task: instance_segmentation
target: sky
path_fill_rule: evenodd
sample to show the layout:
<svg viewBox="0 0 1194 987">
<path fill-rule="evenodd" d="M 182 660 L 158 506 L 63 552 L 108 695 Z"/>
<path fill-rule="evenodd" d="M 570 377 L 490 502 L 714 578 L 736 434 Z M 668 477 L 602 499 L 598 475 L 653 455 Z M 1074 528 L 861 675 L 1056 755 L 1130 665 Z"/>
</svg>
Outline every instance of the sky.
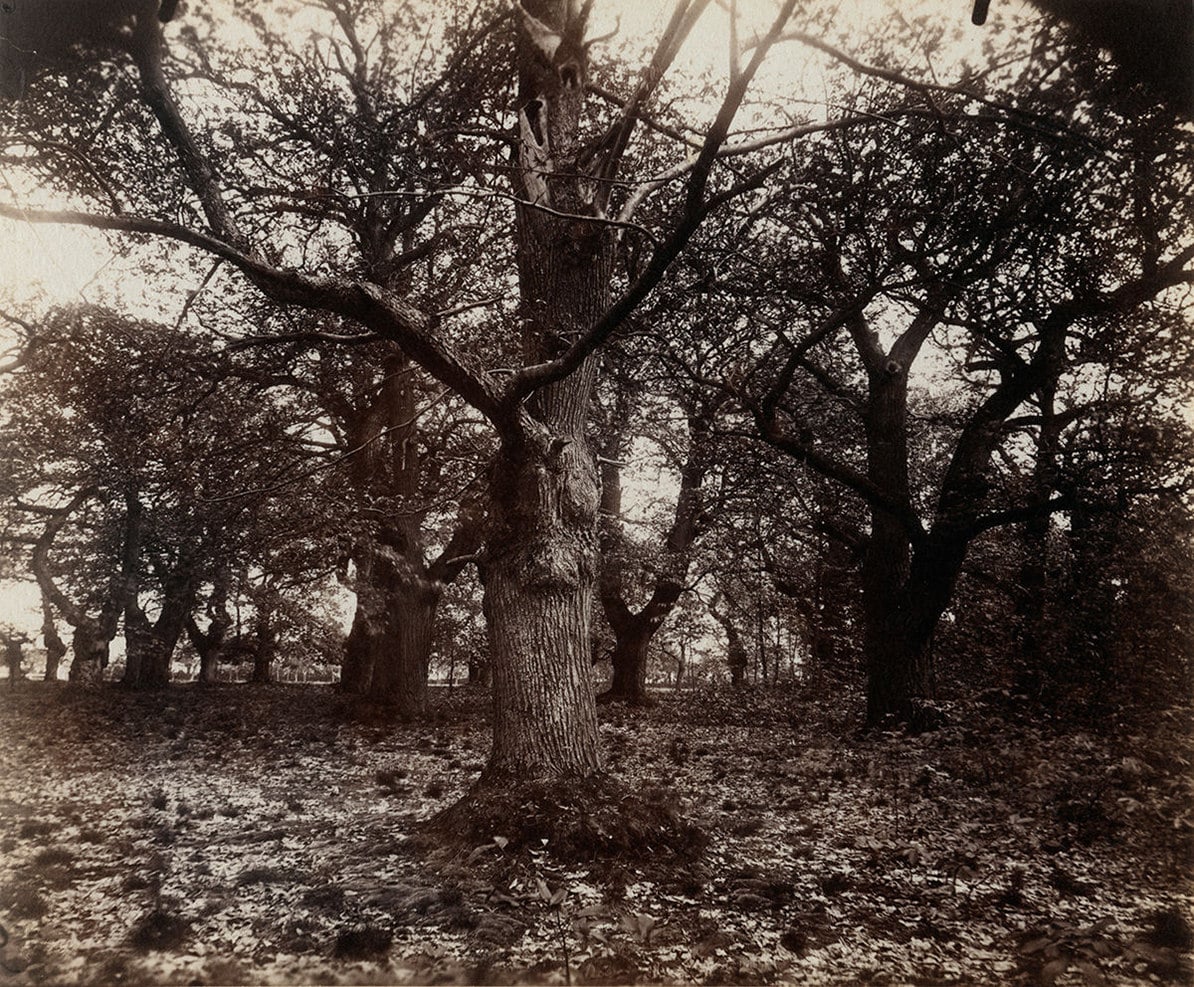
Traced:
<svg viewBox="0 0 1194 987">
<path fill-rule="evenodd" d="M 112 284 L 133 287 L 117 256 L 101 235 L 83 230 L 0 220 L 0 308 L 27 313 L 58 304 L 97 300 L 111 293 Z M 919 7 L 958 23 L 957 56 L 981 43 L 983 29 L 970 27 L 968 0 L 932 0 L 919 0 L 897 5 L 895 0 L 840 0 L 835 28 L 863 38 L 893 16 L 913 16 Z M 617 47 L 657 37 L 670 16 L 671 4 L 665 0 L 597 0 L 589 35 L 599 36 L 618 28 L 605 57 L 615 56 Z M 728 62 L 728 0 L 713 5 L 693 33 L 678 64 L 679 70 L 696 74 L 711 66 L 722 71 Z M 760 84 L 774 91 L 798 92 L 805 87 L 817 88 L 809 73 L 817 71 L 804 48 L 789 43 L 774 51 Z M 0 584 L 0 618 L 35 629 L 40 623 L 37 594 L 30 584 Z M 769 25 L 778 4 L 773 0 L 736 0 L 741 23 L 739 37 L 744 39 Z M 0 173 L 0 195 L 6 202 L 21 201 L 20 189 L 13 187 L 13 177 Z M 0 365 L 13 337 L 0 319 Z M 1000 3 L 995 3 L 991 21 L 997 26 Z M 1004 0 L 1003 8 L 1018 6 L 1018 0 Z M 136 297 L 141 292 L 129 291 L 130 303 Z M 171 24 L 167 34 L 180 28 Z"/>
</svg>

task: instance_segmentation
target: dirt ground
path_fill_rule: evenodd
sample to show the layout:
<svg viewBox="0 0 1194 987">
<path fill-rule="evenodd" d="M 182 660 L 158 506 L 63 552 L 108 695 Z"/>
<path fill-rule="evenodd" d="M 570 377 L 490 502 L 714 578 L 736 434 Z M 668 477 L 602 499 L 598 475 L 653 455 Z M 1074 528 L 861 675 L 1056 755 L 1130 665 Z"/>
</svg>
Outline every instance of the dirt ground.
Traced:
<svg viewBox="0 0 1194 987">
<path fill-rule="evenodd" d="M 603 709 L 601 729 L 608 768 L 633 788 L 664 785 L 709 839 L 696 858 L 558 860 L 548 847 L 515 850 L 499 831 L 474 846 L 445 850 L 423 838 L 421 823 L 460 797 L 480 773 L 488 745 L 485 695 L 464 690 L 437 693 L 430 723 L 390 726 L 362 717 L 327 686 L 177 686 L 159 695 L 108 689 L 84 696 L 56 684 L 24 683 L 0 694 L 0 921 L 7 935 L 0 984 L 775 983 L 812 984 L 1113 984 L 1190 983 L 1193 817 L 1189 709 L 1160 710 L 1145 726 L 1063 727 L 1002 696 L 948 709 L 949 725 L 921 736 L 859 735 L 839 700 L 812 701 L 793 689 L 668 693 L 650 710 Z"/>
</svg>

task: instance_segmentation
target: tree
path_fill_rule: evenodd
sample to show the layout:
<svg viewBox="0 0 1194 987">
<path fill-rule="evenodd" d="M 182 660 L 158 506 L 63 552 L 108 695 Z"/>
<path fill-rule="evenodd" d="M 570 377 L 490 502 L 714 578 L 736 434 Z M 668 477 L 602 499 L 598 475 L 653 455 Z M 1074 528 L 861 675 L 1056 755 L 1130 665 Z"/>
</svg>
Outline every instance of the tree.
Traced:
<svg viewBox="0 0 1194 987">
<path fill-rule="evenodd" d="M 615 637 L 610 657 L 614 671 L 611 686 L 601 699 L 640 705 L 649 702 L 646 689 L 649 646 L 687 588 L 693 546 L 708 525 L 711 508 L 702 488 L 714 454 L 714 420 L 722 399 L 698 394 L 680 395 L 678 412 L 685 435 L 669 435 L 658 427 L 655 436 L 680 478 L 661 547 L 648 555 L 628 540 L 622 513 L 622 472 L 636 436 L 635 420 L 644 417 L 659 423 L 667 414 L 658 394 L 654 400 L 643 402 L 641 373 L 630 378 L 624 371 L 610 375 L 613 393 L 600 450 L 601 498 L 601 568 L 598 590 L 604 614 Z M 647 598 L 636 611 L 630 604 L 631 586 Z M 641 574 L 627 571 L 640 568 L 646 571 Z"/>
<path fill-rule="evenodd" d="M 104 309 L 82 308 L 51 313 L 43 319 L 41 344 L 15 375 L 9 389 L 6 456 L 18 514 L 51 518 L 33 544 L 31 564 L 48 599 L 76 629 L 76 645 L 95 641 L 90 671 L 72 669 L 73 680 L 95 681 L 122 616 L 126 640 L 125 685 L 161 687 L 169 682 L 171 657 L 203 583 L 222 567 L 262 554 L 279 541 L 290 545 L 290 563 L 295 577 L 320 564 L 299 559 L 304 503 L 263 496 L 262 488 L 237 496 L 234 485 L 269 487 L 279 471 L 294 467 L 296 452 L 278 408 L 222 372 L 219 360 L 199 337 L 180 335 L 155 324 L 119 318 Z M 89 503 L 95 528 L 81 528 L 55 505 L 54 492 L 79 491 L 72 501 L 77 509 Z M 103 570 L 89 574 L 92 559 L 119 558 L 119 578 L 104 595 L 96 589 L 109 578 Z M 70 552 L 70 561 L 52 565 L 50 550 Z M 64 545 L 60 538 L 69 519 L 72 544 Z M 97 607 L 101 612 L 96 626 L 86 612 Z"/>
<path fill-rule="evenodd" d="M 842 130 L 804 148 L 804 157 L 793 163 L 790 195 L 776 195 L 741 222 L 728 241 L 710 243 L 705 267 L 718 267 L 722 279 L 699 301 L 706 319 L 717 325 L 734 324 L 746 283 L 758 285 L 752 318 L 725 383 L 754 414 L 764 441 L 862 498 L 871 513 L 862 570 L 863 648 L 868 674 L 868 722 L 916 719 L 919 700 L 935 693 L 930 641 L 948 605 L 971 543 L 987 530 L 1057 510 L 1064 501 L 1039 485 L 1036 494 L 1001 481 L 995 461 L 1042 420 L 1025 408 L 1066 381 L 1071 405 L 1062 415 L 1081 415 L 1084 401 L 1071 383 L 1085 372 L 1074 348 L 1085 338 L 1105 336 L 1140 308 L 1163 308 L 1167 292 L 1194 279 L 1186 200 L 1156 164 L 1183 174 L 1180 147 L 1167 138 L 1169 117 L 1156 109 L 1128 128 L 1110 102 L 1092 130 L 1117 144 L 1115 160 L 1093 153 L 1082 136 L 1044 138 L 1031 127 L 976 131 L 961 113 L 946 128 L 909 119 L 900 131 L 879 123 Z M 948 451 L 937 468 L 921 473 L 910 445 L 910 384 L 922 354 L 936 350 L 958 376 Z M 755 355 L 761 326 L 774 334 L 774 347 L 761 362 Z M 854 451 L 834 441 L 842 421 L 860 437 Z M 850 361 L 842 360 L 842 336 L 848 341 Z M 710 305 L 720 289 L 720 312 Z M 917 134 L 914 151 L 904 140 Z"/>
<path fill-rule="evenodd" d="M 795 4 L 784 3 L 774 25 L 737 69 L 707 131 L 680 172 L 684 192 L 666 218 L 655 252 L 620 296 L 613 297 L 618 225 L 607 220 L 621 165 L 638 119 L 705 3 L 681 2 L 632 94 L 607 124 L 587 132 L 588 6 L 554 0 L 517 8 L 516 74 L 518 78 L 516 158 L 511 189 L 516 215 L 515 247 L 521 365 L 501 380 L 453 342 L 443 327 L 447 319 L 371 271 L 335 270 L 310 273 L 278 262 L 286 247 L 267 247 L 256 234 L 251 210 L 238 209 L 209 158 L 206 139 L 193 133 L 163 70 L 161 26 L 149 17 L 137 16 L 124 40 L 140 76 L 143 105 L 150 109 L 189 192 L 182 223 L 152 215 L 102 213 L 44 214 L 39 218 L 170 237 L 210 253 L 235 267 L 275 302 L 327 312 L 397 344 L 406 356 L 478 410 L 500 439 L 489 490 L 489 523 L 481 560 L 494 680 L 494 745 L 484 779 L 497 785 L 535 777 L 589 776 L 599 771 L 596 724 L 588 670 L 588 620 L 595 576 L 597 482 L 585 430 L 596 367 L 595 352 L 660 279 L 712 205 L 705 191 L 747 87 Z M 460 30 L 460 58 L 446 61 L 443 78 L 451 78 L 500 19 Z M 333 15 L 361 24 L 381 8 L 328 3 Z M 220 176 L 254 163 L 224 160 Z M 756 179 L 749 175 L 737 184 L 749 189 Z"/>
</svg>

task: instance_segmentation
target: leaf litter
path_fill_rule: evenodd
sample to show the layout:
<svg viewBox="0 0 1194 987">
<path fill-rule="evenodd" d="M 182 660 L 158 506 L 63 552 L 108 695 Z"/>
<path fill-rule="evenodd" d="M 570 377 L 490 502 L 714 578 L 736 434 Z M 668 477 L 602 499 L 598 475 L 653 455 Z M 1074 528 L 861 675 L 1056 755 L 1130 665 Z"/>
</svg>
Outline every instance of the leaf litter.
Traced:
<svg viewBox="0 0 1194 987">
<path fill-rule="evenodd" d="M 668 787 L 710 840 L 693 860 L 651 854 L 642 859 L 558 860 L 549 846 L 518 849 L 503 837 L 448 852 L 423 839 L 421 824 L 462 796 L 480 773 L 488 741 L 484 695 L 441 691 L 428 723 L 396 726 L 364 720 L 336 692 L 315 687 L 177 687 L 157 696 L 110 689 L 91 696 L 29 685 L 0 696 L 0 920 L 9 937 L 1 956 L 11 984 L 134 984 L 677 983 L 1136 985 L 1191 982 L 1191 748 L 1188 709 L 1160 712 L 1148 725 L 1085 733 L 998 700 L 951 708 L 946 726 L 931 733 L 858 735 L 836 705 L 785 688 L 664 695 L 650 710 L 603 707 L 601 731 L 609 769 L 634 788 Z"/>
</svg>

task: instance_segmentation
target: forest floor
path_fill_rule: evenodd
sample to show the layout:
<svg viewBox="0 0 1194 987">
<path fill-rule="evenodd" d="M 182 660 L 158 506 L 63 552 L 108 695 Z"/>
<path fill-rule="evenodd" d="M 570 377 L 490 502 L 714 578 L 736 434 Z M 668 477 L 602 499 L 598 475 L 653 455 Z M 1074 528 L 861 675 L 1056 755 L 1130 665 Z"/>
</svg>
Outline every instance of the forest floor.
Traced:
<svg viewBox="0 0 1194 987">
<path fill-rule="evenodd" d="M 177 686 L 158 696 L 110 689 L 81 697 L 58 685 L 24 684 L 0 695 L 0 917 L 7 935 L 0 984 L 752 983 L 837 984 L 1190 984 L 1193 808 L 1189 709 L 1158 711 L 1145 727 L 1069 728 L 1008 703 L 955 706 L 948 725 L 932 733 L 860 735 L 838 705 L 808 700 L 792 689 L 667 693 L 651 710 L 602 709 L 601 732 L 609 769 L 636 788 L 667 784 L 710 841 L 696 858 L 560 862 L 544 851 L 516 851 L 502 837 L 451 853 L 429 849 L 419 824 L 460 797 L 481 769 L 488 745 L 485 697 L 467 690 L 437 693 L 430 723 L 382 727 L 353 716 L 343 699 L 327 687 Z"/>
</svg>

